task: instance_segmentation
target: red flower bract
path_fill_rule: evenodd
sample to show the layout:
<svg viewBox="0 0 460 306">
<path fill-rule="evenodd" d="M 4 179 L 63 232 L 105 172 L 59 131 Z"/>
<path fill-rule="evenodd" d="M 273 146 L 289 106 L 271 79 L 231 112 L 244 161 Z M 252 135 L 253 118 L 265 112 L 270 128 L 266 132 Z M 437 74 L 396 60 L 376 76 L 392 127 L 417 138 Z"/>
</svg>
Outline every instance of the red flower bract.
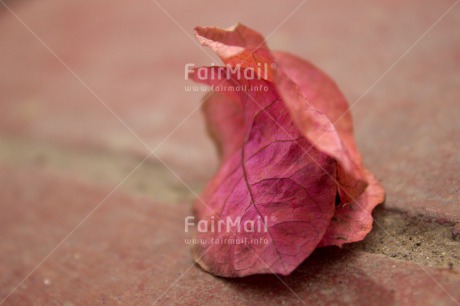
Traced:
<svg viewBox="0 0 460 306">
<path fill-rule="evenodd" d="M 321 71 L 308 62 L 284 52 L 271 52 L 267 47 L 262 36 L 253 30 L 239 24 L 228 30 L 211 27 L 196 27 L 195 33 L 200 42 L 217 53 L 226 65 L 221 67 L 201 67 L 191 73 L 191 79 L 213 86 L 213 91 L 206 96 L 203 108 L 210 134 L 216 142 L 221 158 L 221 166 L 195 205 L 195 212 L 201 223 L 205 222 L 207 230 L 196 230 L 197 244 L 193 245 L 194 260 L 204 269 L 219 276 L 234 277 L 265 273 L 289 274 L 318 247 L 348 243 L 362 240 L 372 228 L 372 209 L 383 200 L 383 190 L 375 179 L 363 166 L 353 136 L 352 121 L 347 102 L 333 81 Z M 240 227 L 234 225 L 240 221 Z"/>
</svg>

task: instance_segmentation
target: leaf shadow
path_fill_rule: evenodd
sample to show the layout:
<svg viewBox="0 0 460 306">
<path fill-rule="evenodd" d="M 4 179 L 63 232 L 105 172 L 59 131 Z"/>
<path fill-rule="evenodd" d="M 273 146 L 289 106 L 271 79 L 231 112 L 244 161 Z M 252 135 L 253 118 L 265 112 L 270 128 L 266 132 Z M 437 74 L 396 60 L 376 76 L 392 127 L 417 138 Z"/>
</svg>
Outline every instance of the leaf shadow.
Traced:
<svg viewBox="0 0 460 306">
<path fill-rule="evenodd" d="M 270 303 L 277 303 L 286 302 L 290 304 L 320 304 L 341 303 L 345 300 L 355 305 L 391 305 L 395 304 L 394 292 L 376 282 L 375 278 L 370 277 L 359 265 L 356 261 L 360 253 L 335 247 L 325 247 L 317 250 L 307 259 L 289 276 L 267 275 L 255 275 L 236 279 L 220 278 L 237 294 L 245 300 L 253 300 L 257 298 L 261 301 L 266 300 Z"/>
</svg>

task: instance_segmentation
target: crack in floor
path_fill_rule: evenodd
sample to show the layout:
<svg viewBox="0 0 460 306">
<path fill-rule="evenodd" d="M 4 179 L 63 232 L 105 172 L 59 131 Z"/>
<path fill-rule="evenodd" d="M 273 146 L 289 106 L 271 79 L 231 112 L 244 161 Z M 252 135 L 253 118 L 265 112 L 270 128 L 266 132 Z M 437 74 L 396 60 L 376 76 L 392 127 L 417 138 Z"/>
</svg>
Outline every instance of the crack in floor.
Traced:
<svg viewBox="0 0 460 306">
<path fill-rule="evenodd" d="M 452 223 L 438 223 L 435 219 L 431 219 L 421 216 L 413 216 L 401 211 L 389 210 L 383 206 L 379 206 L 374 211 L 373 215 L 376 222 L 382 226 L 374 225 L 373 230 L 369 233 L 365 240 L 344 246 L 345 249 L 363 251 L 375 254 L 379 254 L 396 259 L 418 263 L 423 265 L 453 269 L 460 269 L 460 240 L 454 233 L 456 226 Z"/>
</svg>

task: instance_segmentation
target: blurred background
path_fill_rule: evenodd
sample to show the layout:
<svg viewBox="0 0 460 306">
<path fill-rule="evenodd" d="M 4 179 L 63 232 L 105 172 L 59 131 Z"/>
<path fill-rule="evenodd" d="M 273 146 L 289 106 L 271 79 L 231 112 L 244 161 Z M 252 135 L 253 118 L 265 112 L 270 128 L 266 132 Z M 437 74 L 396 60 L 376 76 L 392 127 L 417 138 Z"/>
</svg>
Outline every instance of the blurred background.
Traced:
<svg viewBox="0 0 460 306">
<path fill-rule="evenodd" d="M 228 289 L 222 295 L 212 296 L 221 303 L 253 302 L 266 294 L 248 281 L 247 289 L 214 278 L 194 267 L 187 248 L 183 243 L 183 215 L 190 213 L 191 203 L 218 166 L 216 151 L 207 135 L 199 107 L 204 92 L 185 91 L 192 81 L 184 79 L 184 67 L 188 62 L 199 66 L 220 62 L 211 52 L 201 47 L 193 36 L 193 28 L 198 25 L 228 27 L 240 22 L 262 33 L 271 49 L 288 51 L 307 59 L 326 72 L 336 81 L 352 106 L 356 138 L 366 165 L 386 187 L 386 204 L 377 217 L 385 228 L 355 249 L 364 254 L 352 259 L 365 269 L 350 284 L 339 284 L 327 279 L 308 279 L 322 296 L 318 301 L 301 276 L 286 281 L 295 294 L 275 279 L 267 281 L 267 286 L 279 294 L 271 302 L 297 303 L 301 300 L 332 302 L 345 295 L 357 301 L 363 298 L 361 284 L 382 283 L 374 289 L 376 303 L 435 302 L 454 303 L 459 294 L 448 289 L 459 285 L 459 223 L 460 123 L 460 7 L 456 1 L 197 1 L 104 1 L 0 0 L 0 182 L 0 297 L 7 304 L 45 304 L 56 300 L 62 305 L 117 303 L 211 303 L 208 287 Z M 390 274 L 383 278 L 369 262 L 378 260 L 381 267 L 397 265 L 413 274 Z M 413 291 L 407 293 L 393 284 L 399 277 L 407 282 L 418 279 Z M 185 271 L 181 288 L 170 287 Z M 402 245 L 393 243 L 384 231 L 401 240 Z M 200 288 L 204 293 L 183 293 Z M 325 265 L 333 273 L 338 267 Z M 433 285 L 432 277 L 443 286 Z M 424 286 L 432 291 L 422 293 Z"/>
</svg>

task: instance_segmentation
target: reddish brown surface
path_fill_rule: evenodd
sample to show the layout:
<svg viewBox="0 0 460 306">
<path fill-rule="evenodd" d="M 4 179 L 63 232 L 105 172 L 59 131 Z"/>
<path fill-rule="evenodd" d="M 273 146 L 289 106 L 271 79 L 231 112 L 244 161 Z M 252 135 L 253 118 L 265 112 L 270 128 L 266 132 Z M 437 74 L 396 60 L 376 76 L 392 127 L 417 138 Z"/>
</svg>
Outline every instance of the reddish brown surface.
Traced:
<svg viewBox="0 0 460 306">
<path fill-rule="evenodd" d="M 229 304 L 283 303 L 302 304 L 347 303 L 456 305 L 452 297 L 460 301 L 458 259 L 452 262 L 452 268 L 421 266 L 415 262 L 396 260 L 383 255 L 326 249 L 305 262 L 293 276 L 283 279 L 292 291 L 275 277 L 260 277 L 229 281 L 216 278 L 193 266 L 188 247 L 183 244 L 183 217 L 190 212 L 190 202 L 173 200 L 171 194 L 188 192 L 175 177 L 165 170 L 153 157 L 137 171 L 141 173 L 138 189 L 122 187 L 113 194 L 49 257 L 45 258 L 71 231 L 124 177 L 148 153 L 148 149 L 8 11 L 4 9 L 0 13 L 0 127 L 1 131 L 0 248 L 0 299 L 5 298 L 43 259 L 42 265 L 30 275 L 6 301 L 5 305 L 38 304 L 76 305 L 125 304 Z M 455 2 L 451 1 L 428 1 L 332 2 L 308 1 L 274 33 L 269 35 L 299 3 L 288 1 L 283 5 L 259 1 L 171 3 L 159 2 L 189 34 L 195 25 L 229 26 L 240 21 L 263 32 L 273 49 L 287 49 L 312 61 L 335 79 L 351 103 L 360 99 L 353 109 L 357 141 L 366 164 L 383 184 L 387 192 L 386 209 L 407 211 L 449 225 L 459 221 L 459 173 L 460 47 L 457 29 L 460 25 L 460 6 L 456 7 L 380 80 L 381 75 Z M 184 92 L 184 86 L 192 83 L 183 79 L 184 63 L 208 64 L 212 61 L 151 0 L 135 4 L 127 1 L 43 1 L 8 2 L 17 14 L 81 80 L 153 149 L 161 144 L 158 153 L 184 180 L 198 190 L 213 173 L 217 160 L 213 147 L 205 134 L 201 116 L 196 112 L 163 144 L 165 138 L 199 103 L 202 92 Z M 142 185 L 172 180 L 168 188 L 151 192 Z M 53 156 L 29 155 L 38 145 L 52 150 Z M 449 236 L 446 243 L 457 243 Z"/>
<path fill-rule="evenodd" d="M 455 294 L 460 279 L 460 275 L 446 269 L 435 269 L 358 252 L 352 253 L 335 249 L 325 249 L 306 261 L 291 277 L 282 277 L 284 284 L 274 276 L 259 276 L 238 280 L 226 280 L 213 277 L 194 266 L 188 248 L 184 245 L 183 218 L 189 211 L 185 205 L 162 205 L 146 199 L 117 194 L 109 199 L 27 279 L 7 301 L 8 305 L 75 304 L 113 304 L 148 305 L 156 301 L 161 305 L 190 303 L 196 305 L 204 303 L 233 305 L 239 303 L 264 305 L 268 303 L 279 304 L 284 301 L 300 305 L 302 300 L 309 304 L 350 302 L 366 306 L 370 300 L 377 305 L 390 305 L 393 301 L 417 303 L 425 303 L 439 301 L 449 302 L 443 289 L 435 285 L 434 279 L 448 291 Z M 0 267 L 2 292 L 8 292 L 48 254 L 106 195 L 111 190 L 93 187 L 32 169 L 24 170 L 3 168 L 0 182 L 6 189 L 2 196 L 9 217 L 1 220 L 3 236 L 0 241 L 2 246 L 1 262 L 9 263 Z M 296 293 L 290 291 L 285 284 Z"/>
</svg>

